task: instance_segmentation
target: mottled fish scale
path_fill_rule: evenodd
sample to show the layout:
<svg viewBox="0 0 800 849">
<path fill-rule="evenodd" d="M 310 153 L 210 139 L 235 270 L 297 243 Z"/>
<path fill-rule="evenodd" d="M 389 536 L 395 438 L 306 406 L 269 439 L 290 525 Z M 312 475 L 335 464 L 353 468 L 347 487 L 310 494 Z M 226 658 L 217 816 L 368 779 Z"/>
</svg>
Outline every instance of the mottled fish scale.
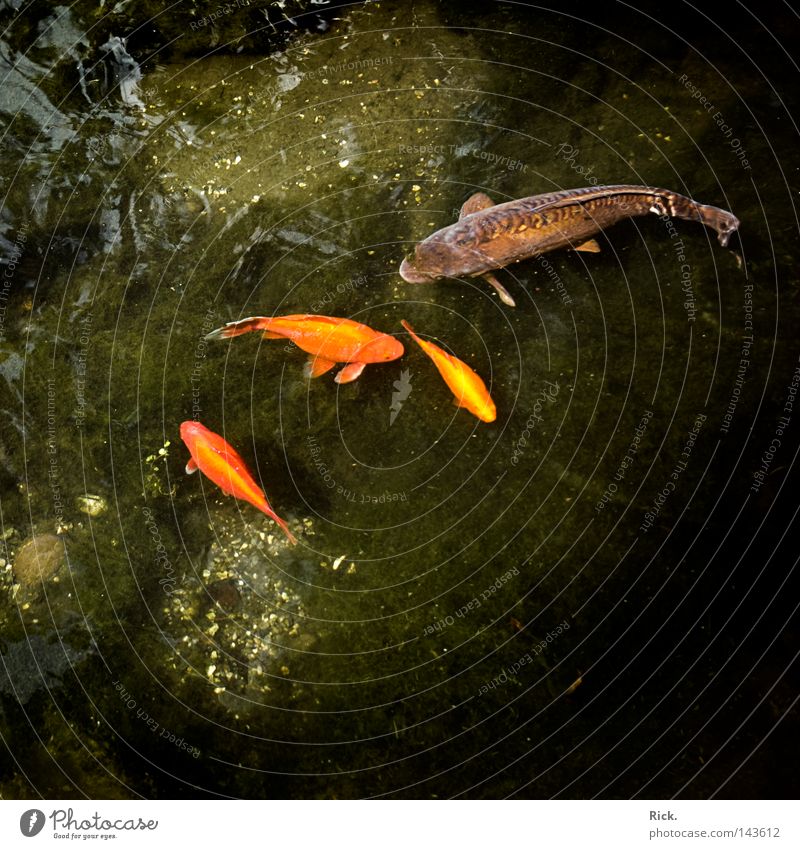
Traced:
<svg viewBox="0 0 800 849">
<path fill-rule="evenodd" d="M 607 217 L 606 210 L 613 210 L 615 221 L 633 214 L 644 214 L 657 209 L 658 213 L 696 220 L 702 220 L 696 204 L 687 198 L 659 188 L 624 186 L 612 186 L 601 189 L 572 190 L 507 202 L 473 214 L 457 225 L 448 240 L 463 245 L 476 245 L 493 240 L 507 233 L 540 230 L 549 226 L 582 219 L 605 226 L 602 220 Z"/>
</svg>

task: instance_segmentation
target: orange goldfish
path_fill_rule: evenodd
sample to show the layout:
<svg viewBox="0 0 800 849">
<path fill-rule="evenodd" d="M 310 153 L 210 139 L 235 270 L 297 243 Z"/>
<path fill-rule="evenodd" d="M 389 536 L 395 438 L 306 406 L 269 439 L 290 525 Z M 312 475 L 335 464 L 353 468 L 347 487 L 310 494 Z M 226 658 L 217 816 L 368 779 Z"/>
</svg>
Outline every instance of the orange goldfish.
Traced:
<svg viewBox="0 0 800 849">
<path fill-rule="evenodd" d="M 272 317 L 252 317 L 229 323 L 205 336 L 208 341 L 228 338 L 252 331 L 264 331 L 264 339 L 286 338 L 311 355 L 305 367 L 305 377 L 318 377 L 326 373 L 338 363 L 346 363 L 345 367 L 336 375 L 335 382 L 342 384 L 356 380 L 367 364 L 391 361 L 403 356 L 404 348 L 400 341 L 391 336 L 373 330 L 365 325 L 348 319 L 316 315 L 304 314 Z"/>
<path fill-rule="evenodd" d="M 181 437 L 189 450 L 191 457 L 186 466 L 187 473 L 194 473 L 199 469 L 226 493 L 250 503 L 275 521 L 281 528 L 291 543 L 295 545 L 297 541 L 285 522 L 271 508 L 265 495 L 254 480 L 246 467 L 245 462 L 230 444 L 198 422 L 185 420 L 180 427 Z"/>
<path fill-rule="evenodd" d="M 454 395 L 458 406 L 463 407 L 486 423 L 496 420 L 496 407 L 490 396 L 482 379 L 464 363 L 432 343 L 420 339 L 407 321 L 403 320 L 401 323 L 432 361 Z"/>
</svg>

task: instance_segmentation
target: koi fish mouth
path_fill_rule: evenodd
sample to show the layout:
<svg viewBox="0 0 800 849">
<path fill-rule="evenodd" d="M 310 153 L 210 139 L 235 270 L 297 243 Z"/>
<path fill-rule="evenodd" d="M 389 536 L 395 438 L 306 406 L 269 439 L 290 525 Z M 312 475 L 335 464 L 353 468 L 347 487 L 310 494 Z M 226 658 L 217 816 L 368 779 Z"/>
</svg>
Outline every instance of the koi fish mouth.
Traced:
<svg viewBox="0 0 800 849">
<path fill-rule="evenodd" d="M 436 276 L 418 271 L 408 259 L 404 259 L 401 264 L 399 271 L 400 275 L 406 282 L 413 283 L 432 283 Z"/>
</svg>

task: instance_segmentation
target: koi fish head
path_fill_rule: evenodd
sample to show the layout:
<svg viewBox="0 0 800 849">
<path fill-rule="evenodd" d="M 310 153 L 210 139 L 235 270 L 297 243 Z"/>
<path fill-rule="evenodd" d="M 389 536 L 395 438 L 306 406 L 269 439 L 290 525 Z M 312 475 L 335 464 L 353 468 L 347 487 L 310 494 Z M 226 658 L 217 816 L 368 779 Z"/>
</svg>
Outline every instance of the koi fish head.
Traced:
<svg viewBox="0 0 800 849">
<path fill-rule="evenodd" d="M 404 353 L 404 348 L 401 342 L 394 337 L 386 334 L 380 334 L 375 338 L 360 348 L 355 359 L 359 362 L 374 363 L 391 361 L 400 358 Z"/>
<path fill-rule="evenodd" d="M 466 276 L 478 273 L 487 267 L 485 254 L 476 249 L 474 236 L 462 225 L 454 225 L 433 234 L 416 246 L 413 257 L 404 259 L 400 268 L 400 274 L 407 283 L 429 283 L 439 278 Z"/>
<path fill-rule="evenodd" d="M 433 283 L 440 275 L 432 271 L 424 272 L 420 271 L 416 266 L 415 259 L 405 258 L 402 262 L 399 271 L 400 275 L 406 282 L 413 283 Z"/>
<path fill-rule="evenodd" d="M 430 242 L 426 241 L 417 245 L 413 258 L 404 258 L 399 270 L 400 275 L 408 283 L 433 283 L 436 279 L 446 276 L 453 276 L 449 272 L 455 261 L 445 243 Z"/>
</svg>

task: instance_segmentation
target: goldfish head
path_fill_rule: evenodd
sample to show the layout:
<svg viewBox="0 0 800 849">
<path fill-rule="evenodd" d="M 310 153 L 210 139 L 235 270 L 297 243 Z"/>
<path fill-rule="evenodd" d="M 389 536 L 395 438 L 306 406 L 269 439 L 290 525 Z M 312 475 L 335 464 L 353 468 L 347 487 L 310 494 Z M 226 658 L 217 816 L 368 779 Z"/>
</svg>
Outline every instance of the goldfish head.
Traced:
<svg viewBox="0 0 800 849">
<path fill-rule="evenodd" d="M 378 336 L 360 348 L 355 359 L 359 362 L 375 363 L 391 361 L 400 358 L 404 353 L 404 348 L 401 342 L 393 336 L 385 334 L 379 334 Z"/>
<path fill-rule="evenodd" d="M 496 406 L 487 393 L 486 397 L 475 401 L 466 406 L 468 410 L 481 420 L 488 423 L 496 421 Z"/>
<path fill-rule="evenodd" d="M 195 441 L 198 438 L 208 433 L 208 431 L 203 425 L 196 421 L 189 420 L 181 423 L 180 428 L 180 434 L 183 441 L 188 445 Z"/>
</svg>

